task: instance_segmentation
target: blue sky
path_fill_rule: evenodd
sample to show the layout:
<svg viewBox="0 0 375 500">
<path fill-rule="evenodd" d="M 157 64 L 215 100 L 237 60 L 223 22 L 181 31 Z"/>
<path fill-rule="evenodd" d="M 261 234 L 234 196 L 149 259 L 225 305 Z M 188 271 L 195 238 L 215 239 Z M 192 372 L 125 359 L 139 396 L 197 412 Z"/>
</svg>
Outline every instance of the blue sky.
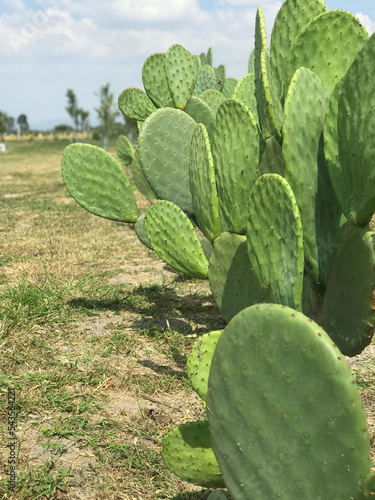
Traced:
<svg viewBox="0 0 375 500">
<path fill-rule="evenodd" d="M 97 92 L 100 86 L 109 82 L 116 97 L 128 86 L 142 86 L 141 73 L 144 60 L 153 52 L 165 52 L 173 43 L 180 43 L 193 53 L 198 54 L 212 46 L 214 51 L 214 65 L 226 64 L 227 76 L 239 78 L 246 74 L 248 57 L 253 47 L 255 13 L 258 5 L 262 6 L 265 15 L 267 31 L 271 32 L 275 16 L 281 5 L 282 0 L 139 0 L 13 0 L 0 0 L 0 110 L 16 117 L 24 112 L 28 117 L 30 126 L 34 128 L 47 128 L 60 123 L 71 123 L 65 110 L 66 102 L 65 94 L 68 88 L 74 89 L 81 107 L 90 110 L 91 124 L 96 124 Z M 359 15 L 362 22 L 370 32 L 375 31 L 375 2 L 363 0 L 326 0 L 328 9 L 341 8 Z"/>
</svg>

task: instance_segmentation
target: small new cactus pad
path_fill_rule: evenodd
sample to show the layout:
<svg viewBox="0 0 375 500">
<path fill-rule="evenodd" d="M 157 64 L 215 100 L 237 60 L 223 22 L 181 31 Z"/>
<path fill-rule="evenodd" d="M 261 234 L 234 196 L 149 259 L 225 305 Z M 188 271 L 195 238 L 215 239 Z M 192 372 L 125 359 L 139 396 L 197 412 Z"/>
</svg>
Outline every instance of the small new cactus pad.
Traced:
<svg viewBox="0 0 375 500">
<path fill-rule="evenodd" d="M 238 83 L 233 94 L 233 98 L 238 100 L 247 106 L 253 115 L 254 119 L 257 121 L 258 119 L 257 104 L 255 96 L 255 73 L 247 73 Z"/>
<path fill-rule="evenodd" d="M 208 263 L 193 227 L 190 221 L 183 211 L 172 203 L 164 200 L 160 200 L 146 210 L 145 225 L 147 234 L 153 249 L 160 258 L 175 269 L 189 276 L 203 279 L 207 277 Z"/>
<path fill-rule="evenodd" d="M 140 89 L 135 87 L 131 87 L 124 90 L 119 96 L 118 101 L 119 108 L 125 115 L 135 119 L 139 121 L 143 121 L 156 109 L 154 105 L 146 93 Z"/>
<path fill-rule="evenodd" d="M 212 89 L 207 89 L 200 97 L 200 99 L 206 103 L 209 107 L 210 108 L 213 115 L 215 117 L 218 109 L 221 103 L 226 99 L 224 95 L 220 92 L 218 90 Z"/>
<path fill-rule="evenodd" d="M 122 166 L 108 153 L 98 147 L 85 144 L 71 144 L 65 148 L 62 158 L 62 176 L 67 189 L 71 195 L 83 208 L 96 215 L 109 219 L 124 222 L 135 222 L 138 218 L 139 214 L 134 195 L 128 178 L 124 172 Z"/>
<path fill-rule="evenodd" d="M 289 85 L 296 70 L 303 66 L 315 72 L 327 87 L 331 91 L 347 71 L 357 53 L 361 48 L 368 38 L 367 31 L 353 14 L 342 10 L 331 10 L 321 14 L 308 23 L 297 37 L 289 52 L 287 64 L 285 69 L 284 88 L 284 97 L 288 91 Z"/>
<path fill-rule="evenodd" d="M 234 78 L 226 78 L 225 80 L 221 91 L 224 96 L 228 99 L 232 97 L 236 86 L 237 86 L 238 82 L 238 80 Z"/>
<path fill-rule="evenodd" d="M 344 195 L 345 205 L 341 208 L 348 219 L 352 219 L 357 225 L 367 225 L 375 211 L 375 173 L 374 162 L 375 146 L 374 142 L 375 116 L 374 110 L 375 104 L 375 88 L 373 83 L 375 78 L 375 37 L 373 34 L 357 55 L 343 82 L 342 94 L 339 100 L 338 111 L 338 140 L 339 158 L 341 166 L 341 177 L 334 180 L 334 187 L 337 182 L 342 182 L 341 190 Z"/>
<path fill-rule="evenodd" d="M 190 190 L 192 195 L 193 209 L 196 215 L 198 225 L 207 238 L 211 241 L 222 233 L 222 229 L 220 219 L 218 195 L 217 195 L 215 174 L 209 139 L 207 131 L 204 125 L 199 124 L 194 131 L 190 148 Z"/>
<path fill-rule="evenodd" d="M 205 401 L 206 400 L 208 385 L 208 380 L 212 357 L 218 340 L 223 331 L 223 330 L 210 332 L 200 337 L 194 344 L 187 361 L 187 374 L 195 392 Z"/>
<path fill-rule="evenodd" d="M 138 148 L 139 158 L 143 172 L 152 189 L 159 198 L 171 201 L 188 213 L 192 213 L 192 199 L 189 187 L 189 149 L 194 130 L 197 125 L 195 121 L 183 111 L 172 108 L 160 108 L 147 119 L 140 133 L 138 141 Z"/>
<path fill-rule="evenodd" d="M 166 75 L 165 66 L 165 60 L 166 58 L 164 53 L 155 53 L 148 57 L 143 65 L 142 74 L 142 79 L 144 87 L 148 95 L 155 105 L 157 107 L 162 107 L 171 97 Z"/>
<path fill-rule="evenodd" d="M 181 479 L 196 485 L 208 488 L 220 488 L 224 487 L 221 473 L 211 446 L 209 430 L 207 421 L 197 421 L 195 422 L 189 422 L 180 426 L 167 434 L 163 441 L 162 450 L 162 456 L 166 466 Z"/>
<path fill-rule="evenodd" d="M 214 240 L 214 250 L 211 257 L 208 272 L 208 276 L 212 293 L 217 304 L 224 318 L 228 321 L 240 311 L 249 306 L 259 302 L 261 298 L 261 291 L 256 277 L 251 267 L 247 251 L 247 246 L 246 237 L 228 232 L 227 231 Z"/>
<path fill-rule="evenodd" d="M 308 24 L 313 18 L 328 10 L 323 0 L 285 0 L 282 5 L 276 16 L 272 31 L 270 49 L 270 64 L 273 78 L 280 98 L 283 96 L 283 89 L 284 73 L 287 60 L 290 49 L 298 35 L 307 23 Z"/>
<path fill-rule="evenodd" d="M 169 88 L 174 104 L 176 108 L 184 109 L 193 93 L 194 88 L 197 80 L 198 70 L 192 55 L 180 45 L 177 44 L 170 47 L 166 55 L 166 71 Z"/>
<path fill-rule="evenodd" d="M 227 99 L 220 107 L 216 115 L 214 130 L 213 147 L 213 155 L 217 181 L 220 206 L 227 225 L 231 231 L 240 234 L 245 234 L 248 214 L 248 202 L 249 194 L 258 176 L 259 162 L 259 135 L 258 128 L 253 116 L 247 107 L 239 101 L 234 99 Z"/>
<path fill-rule="evenodd" d="M 217 85 L 216 79 L 216 75 L 213 67 L 208 65 L 204 65 L 199 68 L 198 73 L 197 81 L 195 86 L 193 95 L 199 97 L 205 90 L 210 89 L 216 89 Z"/>
<path fill-rule="evenodd" d="M 296 72 L 291 83 L 285 104 L 284 115 L 282 152 L 286 164 L 285 169 L 285 177 L 292 189 L 297 201 L 301 216 L 304 235 L 304 250 L 309 269 L 317 284 L 319 281 L 319 274 L 318 251 L 316 242 L 315 211 L 315 201 L 318 185 L 318 166 L 317 161 L 319 149 L 319 143 L 324 124 L 325 115 L 330 94 L 327 88 L 315 74 L 306 68 L 300 68 Z"/>
<path fill-rule="evenodd" d="M 147 235 L 145 224 L 145 213 L 144 213 L 139 216 L 139 217 L 135 224 L 135 231 L 139 240 L 140 240 L 142 244 L 143 244 L 150 249 L 153 250 L 151 243 Z"/>
<path fill-rule="evenodd" d="M 268 499 L 303 500 L 353 499 L 359 491 L 361 481 L 370 473 L 370 443 L 362 401 L 348 365 L 341 353 L 321 327 L 303 314 L 285 306 L 274 304 L 259 304 L 241 311 L 227 326 L 218 341 L 212 360 L 208 384 L 207 409 L 212 446 L 226 485 L 232 497 L 238 500 L 263 500 Z"/>
<path fill-rule="evenodd" d="M 284 159 L 282 155 L 282 148 L 280 144 L 273 135 L 270 138 L 266 140 L 264 152 L 261 161 L 259 170 L 261 175 L 269 173 L 275 173 L 283 176 L 285 168 L 285 163 Z"/>
<path fill-rule="evenodd" d="M 149 200 L 152 202 L 157 200 L 158 198 L 157 196 L 151 188 L 147 180 L 144 175 L 139 161 L 138 152 L 135 152 L 134 158 L 131 166 L 132 178 L 135 185 L 139 192 Z"/>
<path fill-rule="evenodd" d="M 375 286 L 375 234 L 367 227 L 359 227 L 349 223 L 340 230 L 346 230 L 340 246 L 335 256 L 330 273 L 322 311 L 322 324 L 327 332 L 345 355 L 352 356 L 358 354 L 369 344 L 374 333 L 375 313 L 373 301 Z"/>
<path fill-rule="evenodd" d="M 249 259 L 261 287 L 263 296 L 266 301 L 290 306 L 298 310 L 302 310 L 302 297 L 304 262 L 302 225 L 296 200 L 288 183 L 284 178 L 276 174 L 267 174 L 260 177 L 255 184 L 249 198 L 249 216 L 247 228 L 247 243 Z"/>
<path fill-rule="evenodd" d="M 118 159 L 123 166 L 131 165 L 134 158 L 134 149 L 128 138 L 124 135 L 121 135 L 117 138 L 115 147 L 116 149 L 116 154 Z"/>
</svg>

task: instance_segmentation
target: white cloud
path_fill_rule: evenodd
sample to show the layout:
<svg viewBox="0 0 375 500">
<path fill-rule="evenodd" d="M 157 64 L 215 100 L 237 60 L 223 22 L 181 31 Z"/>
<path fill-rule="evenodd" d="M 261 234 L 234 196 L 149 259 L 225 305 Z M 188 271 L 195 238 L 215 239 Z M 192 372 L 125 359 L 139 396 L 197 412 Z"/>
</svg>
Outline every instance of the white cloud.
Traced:
<svg viewBox="0 0 375 500">
<path fill-rule="evenodd" d="M 370 35 L 375 32 L 375 21 L 371 20 L 371 18 L 367 15 L 363 14 L 360 12 L 356 14 L 355 14 L 358 18 L 364 27 L 365 27 L 369 34 Z"/>
</svg>

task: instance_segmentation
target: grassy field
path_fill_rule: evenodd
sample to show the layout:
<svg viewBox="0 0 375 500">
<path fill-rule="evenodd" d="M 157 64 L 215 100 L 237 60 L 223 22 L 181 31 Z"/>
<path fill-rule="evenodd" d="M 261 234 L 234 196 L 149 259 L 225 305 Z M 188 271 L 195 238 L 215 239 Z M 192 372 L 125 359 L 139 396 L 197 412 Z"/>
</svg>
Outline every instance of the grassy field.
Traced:
<svg viewBox="0 0 375 500">
<path fill-rule="evenodd" d="M 161 443 L 164 434 L 181 423 L 206 417 L 201 402 L 192 390 L 184 367 L 192 344 L 199 335 L 225 326 L 213 302 L 207 281 L 188 280 L 167 267 L 155 254 L 139 243 L 133 227 L 101 219 L 86 212 L 69 197 L 61 179 L 60 161 L 65 142 L 15 142 L 8 145 L 8 153 L 0 158 L 0 498 L 29 499 L 46 498 L 69 499 L 164 499 L 187 500 L 207 498 L 209 491 L 182 482 L 164 466 L 161 456 Z M 372 442 L 372 459 L 375 466 L 375 346 L 371 345 L 362 355 L 350 361 L 366 409 Z M 17 419 L 17 490 L 12 494 L 7 488 L 9 450 L 7 442 L 8 387 L 16 389 Z M 137 193 L 138 204 L 145 209 L 149 203 Z"/>
</svg>

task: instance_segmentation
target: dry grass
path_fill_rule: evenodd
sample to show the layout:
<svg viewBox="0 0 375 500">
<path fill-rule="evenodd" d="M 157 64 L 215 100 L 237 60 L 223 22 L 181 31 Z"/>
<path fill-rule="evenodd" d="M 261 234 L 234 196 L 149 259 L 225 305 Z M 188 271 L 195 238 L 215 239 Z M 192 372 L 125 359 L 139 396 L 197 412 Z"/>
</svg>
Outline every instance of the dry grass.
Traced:
<svg viewBox="0 0 375 500">
<path fill-rule="evenodd" d="M 139 243 L 132 226 L 103 220 L 84 211 L 68 196 L 60 176 L 60 161 L 64 143 L 13 143 L 8 146 L 9 154 L 0 157 L 0 294 L 0 311 L 5 318 L 0 327 L 1 364 L 0 409 L 0 497 L 9 498 L 6 487 L 8 453 L 5 420 L 7 412 L 7 386 L 16 387 L 18 411 L 17 430 L 19 445 L 17 464 L 19 490 L 11 498 L 20 499 L 47 498 L 68 499 L 147 499 L 166 498 L 183 500 L 208 498 L 208 491 L 182 482 L 166 469 L 160 455 L 163 435 L 178 424 L 205 417 L 202 404 L 191 388 L 185 374 L 186 358 L 192 343 L 198 335 L 223 326 L 221 317 L 212 301 L 207 281 L 185 279 L 168 268 L 150 251 Z M 351 361 L 366 409 L 372 443 L 372 460 L 375 464 L 374 442 L 375 428 L 375 346 L 370 346 L 364 353 Z M 149 202 L 137 194 L 139 206 L 146 208 Z"/>
</svg>

